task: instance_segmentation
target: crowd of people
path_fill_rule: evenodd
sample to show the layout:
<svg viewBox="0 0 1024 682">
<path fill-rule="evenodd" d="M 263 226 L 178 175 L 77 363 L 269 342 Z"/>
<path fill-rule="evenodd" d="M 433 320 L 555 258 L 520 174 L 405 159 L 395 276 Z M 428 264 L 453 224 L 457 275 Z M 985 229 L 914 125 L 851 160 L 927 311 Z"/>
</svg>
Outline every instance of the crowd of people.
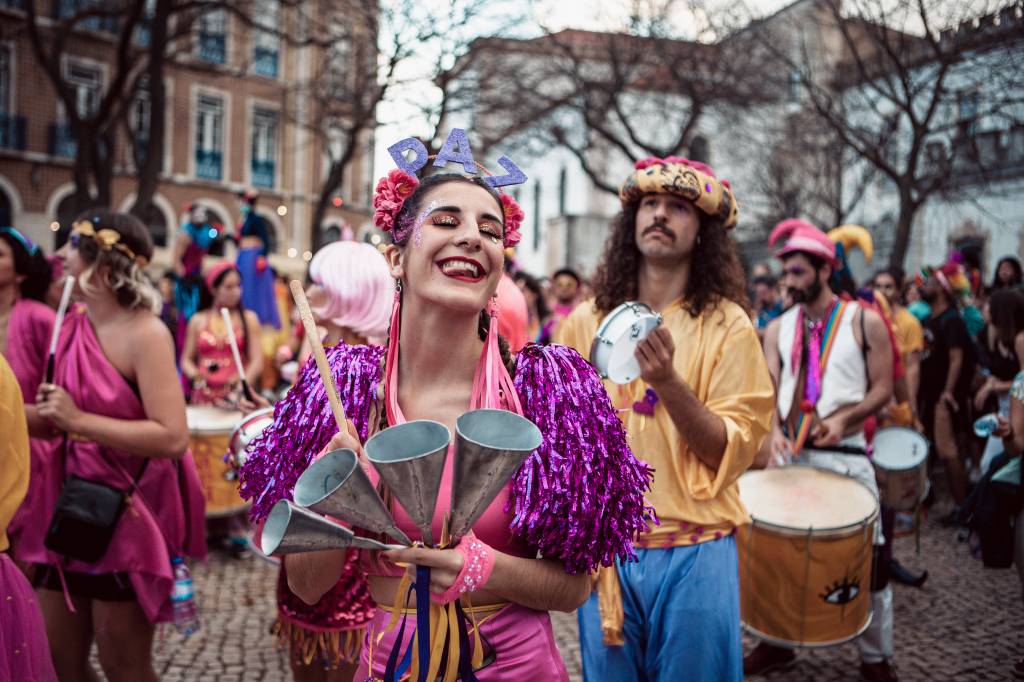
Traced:
<svg viewBox="0 0 1024 682">
<path fill-rule="evenodd" d="M 920 517 L 947 489 L 955 505 L 942 523 L 958 527 L 987 566 L 1017 565 L 1024 583 L 1024 518 L 1021 514 L 1020 454 L 1024 449 L 1024 300 L 1020 260 L 1005 256 L 986 285 L 979 264 L 960 253 L 910 276 L 897 269 L 882 269 L 858 286 L 846 260 L 852 248 L 871 256 L 870 234 L 854 225 L 826 231 L 798 218 L 781 221 L 769 238 L 777 259 L 745 271 L 730 232 L 739 217 L 733 188 L 703 163 L 672 157 L 642 160 L 626 175 L 600 263 L 590 280 L 568 267 L 539 278 L 520 268 L 513 256 L 523 212 L 496 182 L 468 173 L 391 171 L 376 187 L 374 224 L 390 236 L 385 248 L 344 240 L 321 247 L 310 262 L 305 290 L 318 330 L 308 336 L 283 278 L 268 263 L 275 238 L 251 191 L 240 196 L 241 222 L 235 231 L 214 224 L 203 206 L 191 205 L 173 243 L 171 270 L 152 273 L 154 245 L 144 225 L 129 215 L 95 208 L 76 218 L 67 242 L 51 257 L 14 227 L 0 227 L 0 455 L 0 582 L 10 604 L 0 629 L 0 678 L 89 681 L 92 645 L 109 680 L 156 680 L 151 651 L 157 624 L 173 619 L 172 591 L 181 559 L 206 557 L 208 543 L 241 559 L 259 552 L 261 527 L 276 502 L 292 497 L 298 477 L 323 453 L 347 447 L 365 461 L 364 445 L 374 434 L 408 421 L 433 420 L 453 431 L 466 410 L 488 408 L 513 411 L 537 425 L 543 439 L 465 537 L 455 545 L 423 545 L 420 531 L 370 466 L 366 470 L 412 547 L 381 552 L 349 549 L 286 555 L 280 566 L 275 629 L 296 680 L 400 679 L 407 672 L 451 679 L 568 679 L 547 612 L 578 610 L 584 676 L 593 680 L 677 679 L 734 680 L 792 664 L 802 643 L 766 633 L 745 658 L 742 645 L 744 532 L 758 514 L 745 503 L 740 479 L 749 472 L 803 464 L 854 479 L 882 503 L 863 555 L 870 564 L 870 619 L 855 633 L 865 680 L 896 680 L 891 579 L 919 586 L 928 578 L 892 558 L 892 539 L 920 524 Z M 208 518 L 211 461 L 194 443 L 200 431 L 198 407 L 238 415 L 272 407 L 266 426 L 232 467 L 249 513 Z M 930 444 L 926 485 L 907 508 L 887 498 L 872 458 L 874 436 L 892 427 L 914 431 Z M 658 320 L 635 345 L 636 378 L 617 384 L 589 361 L 605 322 L 642 305 Z M 450 633 L 469 627 L 469 637 L 415 642 L 426 600 L 460 605 Z M 321 339 L 347 420 L 339 430 L 307 337 Z M 450 461 L 440 485 L 432 537 L 442 539 L 453 481 Z M 238 245 L 236 260 L 213 257 L 213 245 L 229 237 Z M 416 566 L 431 568 L 429 594 L 410 584 Z M 845 585 L 838 600 L 854 600 L 862 586 Z"/>
</svg>

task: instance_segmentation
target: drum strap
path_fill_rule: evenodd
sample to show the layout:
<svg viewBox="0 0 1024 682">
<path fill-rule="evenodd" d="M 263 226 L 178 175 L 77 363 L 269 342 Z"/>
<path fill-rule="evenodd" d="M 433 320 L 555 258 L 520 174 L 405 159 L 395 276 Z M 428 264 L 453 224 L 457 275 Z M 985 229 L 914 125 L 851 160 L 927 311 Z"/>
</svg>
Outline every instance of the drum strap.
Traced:
<svg viewBox="0 0 1024 682">
<path fill-rule="evenodd" d="M 817 355 L 817 385 L 820 390 L 829 358 L 831 354 L 836 336 L 847 302 L 839 299 L 833 306 L 821 336 L 818 352 L 805 354 L 808 364 L 814 360 L 814 355 Z M 802 410 L 797 424 L 795 438 L 793 442 L 793 452 L 798 453 L 805 443 L 809 435 L 812 422 L 811 416 L 813 412 L 813 405 L 810 411 Z M 811 373 L 808 367 L 807 375 Z M 801 319 L 801 326 L 805 321 Z M 805 338 L 811 336 L 806 333 Z"/>
</svg>

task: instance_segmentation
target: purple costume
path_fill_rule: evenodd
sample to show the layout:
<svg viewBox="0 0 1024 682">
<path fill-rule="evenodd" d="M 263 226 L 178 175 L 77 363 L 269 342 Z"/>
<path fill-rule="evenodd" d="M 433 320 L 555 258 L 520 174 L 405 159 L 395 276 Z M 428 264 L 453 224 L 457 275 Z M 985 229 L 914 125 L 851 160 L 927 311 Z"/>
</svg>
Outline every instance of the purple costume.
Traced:
<svg viewBox="0 0 1024 682">
<path fill-rule="evenodd" d="M 205 557 L 203 494 L 190 452 L 178 461 L 151 458 L 128 506 L 120 518 L 108 551 L 98 562 L 90 564 L 61 557 L 47 550 L 43 543 L 65 475 L 73 475 L 127 490 L 143 463 L 143 458 L 89 441 L 68 437 L 66 458 L 61 456 L 62 441 L 56 441 L 49 455 L 51 463 L 40 475 L 39 494 L 24 503 L 25 520 L 21 540 L 14 552 L 19 560 L 52 566 L 60 565 L 65 571 L 95 575 L 126 574 L 142 609 L 150 623 L 171 620 L 170 595 L 172 584 L 171 557 L 178 555 Z M 54 383 L 65 388 L 81 410 L 123 420 L 144 420 L 147 414 L 135 389 L 107 359 L 84 309 L 68 310 L 58 346 Z"/>
<path fill-rule="evenodd" d="M 630 453 L 622 426 L 595 371 L 573 350 L 560 346 L 528 345 L 518 355 L 514 383 L 526 416 L 543 432 L 543 445 L 528 457 L 511 481 L 506 511 L 511 514 L 510 533 L 546 558 L 561 560 L 569 573 L 585 572 L 618 559 L 635 560 L 632 539 L 647 528 L 646 517 L 654 511 L 645 505 L 644 494 L 649 485 L 651 470 Z M 277 405 L 274 422 L 254 444 L 241 475 L 241 495 L 253 499 L 252 518 L 262 520 L 279 499 L 291 499 L 296 480 L 337 430 L 316 366 L 310 360 L 286 398 Z M 345 410 L 365 442 L 381 380 L 384 348 L 341 345 L 327 351 Z M 283 618 L 304 610 L 305 624 L 322 627 L 319 617 L 347 612 L 350 622 L 367 623 L 374 614 L 364 579 L 351 557 L 339 585 L 310 608 L 288 592 L 280 603 Z M 520 649 L 500 661 L 495 670 L 505 674 L 527 671 L 539 661 Z M 558 654 L 552 639 L 537 636 L 508 644 L 537 648 L 544 665 Z M 551 630 L 530 614 L 528 631 L 543 634 Z M 507 607 L 507 618 L 518 621 L 528 609 L 513 604 Z"/>
</svg>

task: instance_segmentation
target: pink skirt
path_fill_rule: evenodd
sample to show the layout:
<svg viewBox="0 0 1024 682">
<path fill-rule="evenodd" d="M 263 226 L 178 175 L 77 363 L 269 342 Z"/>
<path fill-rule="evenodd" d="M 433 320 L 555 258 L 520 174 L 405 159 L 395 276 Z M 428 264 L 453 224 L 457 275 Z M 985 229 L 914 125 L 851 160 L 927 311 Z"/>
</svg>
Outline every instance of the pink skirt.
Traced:
<svg viewBox="0 0 1024 682">
<path fill-rule="evenodd" d="M 41 611 L 29 582 L 6 553 L 0 553 L 0 680 L 17 680 L 21 682 L 57 682 L 51 658 Z"/>
<path fill-rule="evenodd" d="M 537 611 L 515 604 L 510 604 L 496 612 L 483 612 L 476 615 L 485 651 L 484 666 L 475 672 L 480 682 L 489 682 L 501 680 L 554 680 L 568 682 L 567 670 L 554 639 L 550 618 L 547 612 Z M 360 665 L 354 680 L 382 679 L 392 647 L 402 626 L 402 618 L 407 619 L 403 640 L 402 653 L 415 632 L 415 613 L 401 616 L 395 628 L 384 635 L 380 642 L 376 641 L 379 634 L 385 630 L 392 615 L 388 609 L 378 607 L 374 617 L 367 627 L 367 634 L 360 653 Z M 475 642 L 470 621 L 470 640 Z M 371 647 L 373 662 L 370 672 L 370 651 Z"/>
</svg>

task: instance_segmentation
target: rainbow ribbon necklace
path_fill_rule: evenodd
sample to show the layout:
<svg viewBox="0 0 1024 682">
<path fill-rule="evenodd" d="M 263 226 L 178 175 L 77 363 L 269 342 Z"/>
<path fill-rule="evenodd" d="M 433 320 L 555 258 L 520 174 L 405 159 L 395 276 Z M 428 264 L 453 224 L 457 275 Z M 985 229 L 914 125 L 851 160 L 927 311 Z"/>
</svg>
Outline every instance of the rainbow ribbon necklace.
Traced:
<svg viewBox="0 0 1024 682">
<path fill-rule="evenodd" d="M 821 394 L 822 382 L 826 367 L 833 348 L 839 321 L 842 317 L 847 303 L 835 297 L 824 319 L 807 324 L 808 330 L 808 358 L 803 400 L 800 404 L 801 414 L 799 419 L 793 444 L 793 452 L 798 454 L 808 438 L 812 421 L 811 417 Z M 797 324 L 797 335 L 794 341 L 793 355 L 802 355 L 803 343 L 802 334 L 805 324 L 805 312 L 801 307 Z M 799 372 L 799 362 L 792 362 L 793 370 Z"/>
</svg>

